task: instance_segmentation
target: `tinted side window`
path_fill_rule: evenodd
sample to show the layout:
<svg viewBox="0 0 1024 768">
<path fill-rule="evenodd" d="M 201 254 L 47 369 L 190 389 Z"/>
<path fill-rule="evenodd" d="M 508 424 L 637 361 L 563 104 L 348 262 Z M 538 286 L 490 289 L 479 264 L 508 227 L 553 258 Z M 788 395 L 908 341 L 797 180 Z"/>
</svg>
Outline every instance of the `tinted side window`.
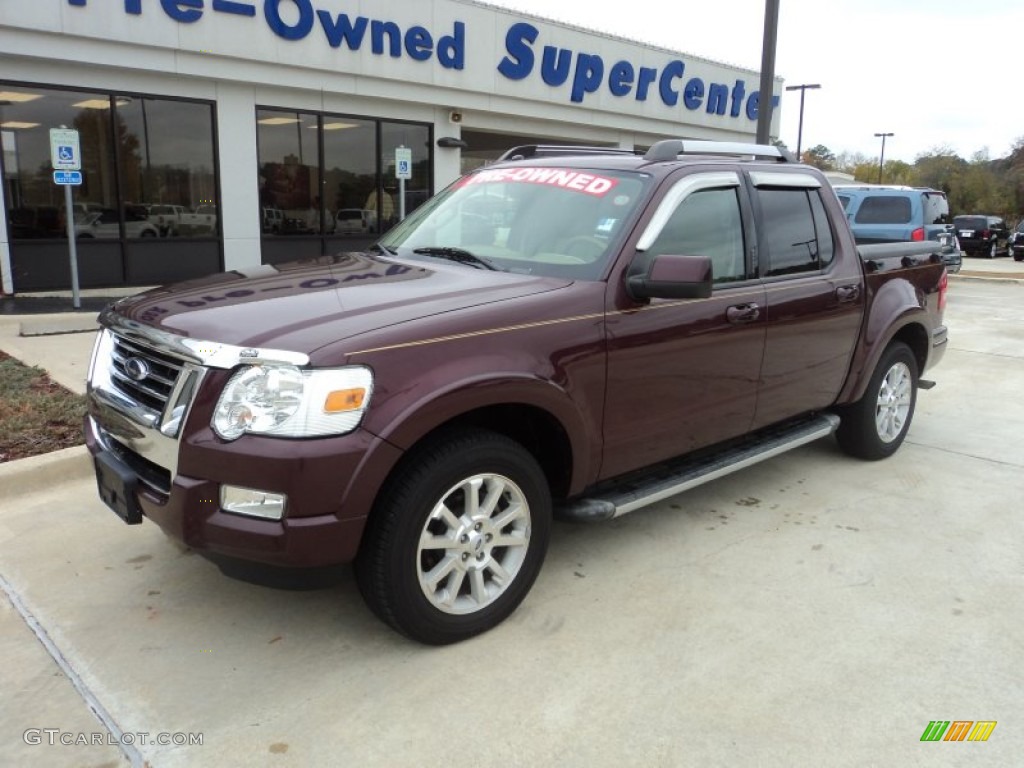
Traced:
<svg viewBox="0 0 1024 768">
<path fill-rule="evenodd" d="M 933 225 L 945 223 L 948 219 L 949 210 L 948 205 L 948 201 L 945 195 L 934 193 L 925 193 L 922 198 L 923 202 L 923 208 L 925 212 L 924 223 Z"/>
<path fill-rule="evenodd" d="M 799 188 L 789 189 L 772 189 L 758 188 L 757 194 L 761 207 L 767 252 L 768 267 L 767 275 L 773 276 L 813 271 L 818 271 L 822 263 L 822 250 L 816 229 L 821 228 L 823 239 L 827 233 L 828 261 L 832 259 L 832 236 L 825 220 L 823 227 L 816 222 L 816 216 L 812 206 L 812 200 L 821 205 L 817 191 Z M 819 214 L 824 217 L 824 209 Z"/>
<path fill-rule="evenodd" d="M 911 222 L 911 203 L 908 197 L 867 197 L 863 200 L 855 218 L 856 223 L 881 224 L 901 224 Z"/>
<path fill-rule="evenodd" d="M 808 192 L 809 200 L 811 205 L 818 246 L 819 267 L 824 268 L 831 264 L 834 257 L 834 241 L 829 221 L 822 202 L 819 196 L 813 192 Z"/>
<path fill-rule="evenodd" d="M 712 260 L 714 283 L 745 279 L 745 267 L 742 222 L 736 188 L 700 190 L 688 196 L 677 207 L 648 252 L 651 256 L 665 254 L 697 256 L 706 256 Z"/>
<path fill-rule="evenodd" d="M 838 197 L 841 204 L 844 210 L 849 210 L 849 204 L 851 200 L 851 197 L 847 195 L 843 195 L 839 194 Z"/>
</svg>

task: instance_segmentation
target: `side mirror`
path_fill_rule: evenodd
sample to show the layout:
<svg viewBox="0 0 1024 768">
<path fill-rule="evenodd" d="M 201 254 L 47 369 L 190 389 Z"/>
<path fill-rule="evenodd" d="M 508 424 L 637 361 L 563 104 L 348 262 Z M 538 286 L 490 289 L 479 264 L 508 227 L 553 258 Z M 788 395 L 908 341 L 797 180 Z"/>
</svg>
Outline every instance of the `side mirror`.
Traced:
<svg viewBox="0 0 1024 768">
<path fill-rule="evenodd" d="M 665 254 L 654 256 L 643 271 L 627 275 L 625 288 L 630 297 L 637 301 L 646 301 L 652 298 L 679 299 L 692 298 L 709 298 L 712 294 L 712 264 L 708 257 Z"/>
</svg>

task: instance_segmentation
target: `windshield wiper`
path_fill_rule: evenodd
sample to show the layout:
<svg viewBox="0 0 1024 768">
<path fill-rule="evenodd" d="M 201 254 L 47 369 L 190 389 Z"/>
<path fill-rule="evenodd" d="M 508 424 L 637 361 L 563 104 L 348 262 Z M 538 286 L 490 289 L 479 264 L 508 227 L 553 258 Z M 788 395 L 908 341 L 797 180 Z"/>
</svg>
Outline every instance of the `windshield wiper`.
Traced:
<svg viewBox="0 0 1024 768">
<path fill-rule="evenodd" d="M 434 256 L 480 268 L 498 271 L 507 271 L 488 260 L 463 249 L 455 247 L 421 247 L 413 250 L 413 253 Z"/>
</svg>

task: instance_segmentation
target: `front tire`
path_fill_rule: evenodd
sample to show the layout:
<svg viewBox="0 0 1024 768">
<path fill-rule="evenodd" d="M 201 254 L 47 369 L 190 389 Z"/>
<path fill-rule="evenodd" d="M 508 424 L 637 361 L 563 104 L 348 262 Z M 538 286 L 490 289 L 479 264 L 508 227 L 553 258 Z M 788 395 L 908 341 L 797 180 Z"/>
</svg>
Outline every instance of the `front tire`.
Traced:
<svg viewBox="0 0 1024 768">
<path fill-rule="evenodd" d="M 426 644 L 441 645 L 460 641 L 493 628 L 512 613 L 530 590 L 545 556 L 550 533 L 551 499 L 546 477 L 533 456 L 519 444 L 503 435 L 480 429 L 461 429 L 445 432 L 410 452 L 383 490 L 371 518 L 355 566 L 357 582 L 364 599 L 377 616 L 404 635 Z"/>
<path fill-rule="evenodd" d="M 889 457 L 900 447 L 909 429 L 915 408 L 919 373 L 916 359 L 908 346 L 901 342 L 893 342 L 883 354 L 861 400 L 840 412 L 841 422 L 836 434 L 840 447 L 849 454 L 865 460 L 877 460 Z"/>
</svg>

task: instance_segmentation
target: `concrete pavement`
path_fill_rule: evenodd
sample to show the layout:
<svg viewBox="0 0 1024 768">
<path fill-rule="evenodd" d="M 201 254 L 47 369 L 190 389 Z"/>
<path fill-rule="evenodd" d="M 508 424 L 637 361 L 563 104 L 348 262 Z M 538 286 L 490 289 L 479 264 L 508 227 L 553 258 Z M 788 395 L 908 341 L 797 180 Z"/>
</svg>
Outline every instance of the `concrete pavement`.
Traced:
<svg viewBox="0 0 1024 768">
<path fill-rule="evenodd" d="M 906 446 L 887 462 L 867 464 L 848 459 L 827 439 L 619 520 L 596 526 L 557 525 L 549 557 L 532 593 L 510 621 L 489 634 L 452 648 L 430 649 L 410 644 L 369 616 L 349 576 L 328 590 L 278 592 L 227 579 L 206 561 L 174 546 L 151 524 L 127 528 L 97 500 L 87 463 L 15 496 L 5 490 L 0 526 L 0 650 L 5 660 L 0 708 L 0 764 L 192 766 L 396 766 L 470 762 L 481 766 L 880 765 L 1012 765 L 1024 744 L 1024 659 L 1019 634 L 1024 602 L 1024 521 L 1019 514 L 1024 408 L 1019 395 L 1024 373 L 1024 284 L 968 279 L 983 266 L 1024 270 L 1024 264 L 968 259 L 949 296 L 950 351 L 930 376 L 939 386 L 922 394 Z M 29 728 L 88 734 L 202 734 L 203 745 L 148 744 L 75 746 L 24 743 Z M 931 720 L 994 720 L 999 723 L 986 743 L 920 743 L 920 735 Z M 15 342 L 73 376 L 87 365 L 90 334 L 76 334 L 48 349 L 3 335 L 0 346 Z"/>
</svg>

